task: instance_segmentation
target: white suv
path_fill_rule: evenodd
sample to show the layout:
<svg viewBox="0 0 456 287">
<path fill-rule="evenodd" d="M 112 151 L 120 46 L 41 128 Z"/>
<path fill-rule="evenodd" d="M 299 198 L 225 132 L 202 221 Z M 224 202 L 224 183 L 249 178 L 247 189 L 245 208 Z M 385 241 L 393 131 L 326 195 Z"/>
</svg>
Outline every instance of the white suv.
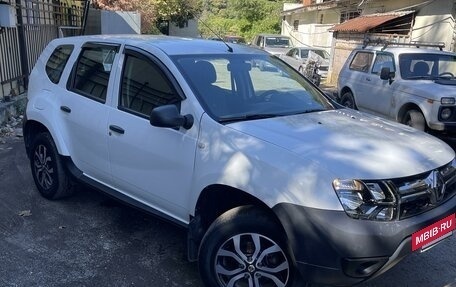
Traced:
<svg viewBox="0 0 456 287">
<path fill-rule="evenodd" d="M 205 40 L 147 36 L 93 36 L 57 39 L 51 42 L 42 54 L 31 73 L 24 129 L 24 138 L 34 180 L 39 191 L 45 198 L 56 199 L 71 194 L 75 182 L 84 182 L 120 199 L 188 229 L 188 258 L 198 260 L 201 276 L 206 286 L 293 286 L 304 281 L 326 284 L 351 285 L 381 274 L 412 252 L 428 249 L 450 235 L 456 224 L 456 164 L 454 151 L 440 140 L 411 128 L 338 106 L 289 65 L 265 52 L 245 46 Z M 252 67 L 251 62 L 266 61 L 274 70 L 264 71 Z"/>
<path fill-rule="evenodd" d="M 442 45 L 412 43 L 409 48 L 407 44 L 396 44 L 384 42 L 379 46 L 365 46 L 354 50 L 345 63 L 339 75 L 338 86 L 340 103 L 348 107 L 364 111 L 406 124 L 423 131 L 446 133 L 456 131 L 456 54 L 428 48 L 442 48 Z"/>
</svg>

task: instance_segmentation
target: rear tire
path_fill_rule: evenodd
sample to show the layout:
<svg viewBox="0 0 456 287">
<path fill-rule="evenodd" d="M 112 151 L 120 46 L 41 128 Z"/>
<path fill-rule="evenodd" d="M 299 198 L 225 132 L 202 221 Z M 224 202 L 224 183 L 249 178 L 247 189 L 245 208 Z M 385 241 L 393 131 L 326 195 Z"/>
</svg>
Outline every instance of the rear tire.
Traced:
<svg viewBox="0 0 456 287">
<path fill-rule="evenodd" d="M 34 181 L 41 195 L 48 199 L 56 199 L 65 197 L 71 195 L 74 190 L 74 185 L 69 177 L 66 173 L 65 169 L 54 142 L 50 134 L 46 132 L 37 135 L 32 142 L 30 152 L 30 165 Z"/>
<path fill-rule="evenodd" d="M 341 97 L 340 104 L 346 107 L 353 109 L 357 109 L 357 108 L 353 95 L 351 91 L 346 91 Z"/>
<path fill-rule="evenodd" d="M 420 111 L 416 110 L 408 110 L 404 116 L 403 121 L 402 123 L 409 126 L 421 131 L 425 131 L 426 129 L 426 124 L 424 116 Z"/>
<path fill-rule="evenodd" d="M 282 234 L 280 225 L 270 216 L 265 212 L 252 206 L 236 207 L 226 212 L 214 221 L 203 238 L 199 252 L 199 268 L 204 284 L 209 287 L 242 286 L 264 287 L 277 286 L 296 286 L 295 266 L 285 239 Z"/>
</svg>

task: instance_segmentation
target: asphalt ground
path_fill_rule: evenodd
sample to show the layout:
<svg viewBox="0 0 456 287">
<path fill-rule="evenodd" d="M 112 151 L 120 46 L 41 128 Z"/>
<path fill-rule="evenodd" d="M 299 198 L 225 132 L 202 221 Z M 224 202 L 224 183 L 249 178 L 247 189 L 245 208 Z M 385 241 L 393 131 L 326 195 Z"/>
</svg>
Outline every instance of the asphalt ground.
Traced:
<svg viewBox="0 0 456 287">
<path fill-rule="evenodd" d="M 15 137 L 5 137 L 0 139 L 0 286 L 155 286 L 159 287 L 176 286 L 202 286 L 196 264 L 187 262 L 185 258 L 186 230 L 113 200 L 105 195 L 85 186 L 80 186 L 73 197 L 56 201 L 49 201 L 40 196 L 34 185 L 22 139 Z M 453 236 L 425 253 L 414 253 L 383 275 L 369 282 L 357 286 L 417 286 L 456 287 L 456 236 Z"/>
</svg>

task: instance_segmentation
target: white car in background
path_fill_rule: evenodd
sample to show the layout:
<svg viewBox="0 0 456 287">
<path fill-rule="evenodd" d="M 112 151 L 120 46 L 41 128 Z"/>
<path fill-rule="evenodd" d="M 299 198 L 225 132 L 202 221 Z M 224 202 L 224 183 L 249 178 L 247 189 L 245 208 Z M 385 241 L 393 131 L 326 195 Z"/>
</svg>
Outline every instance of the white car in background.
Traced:
<svg viewBox="0 0 456 287">
<path fill-rule="evenodd" d="M 381 42 L 378 46 L 366 46 L 355 49 L 348 58 L 340 72 L 338 82 L 339 100 L 342 105 L 370 113 L 411 126 L 422 131 L 427 131 L 441 134 L 446 133 L 450 134 L 456 132 L 456 53 L 439 50 L 444 46 L 437 44 L 425 44 L 415 43 L 407 44 L 385 43 Z"/>
<path fill-rule="evenodd" d="M 329 66 L 330 54 L 326 50 L 318 48 L 307 46 L 309 47 L 296 47 L 289 49 L 286 53 L 279 55 L 279 57 L 300 72 L 304 74 L 307 65 L 309 60 L 316 62 L 318 67 L 318 73 L 322 78 L 326 78 L 327 76 Z"/>
</svg>

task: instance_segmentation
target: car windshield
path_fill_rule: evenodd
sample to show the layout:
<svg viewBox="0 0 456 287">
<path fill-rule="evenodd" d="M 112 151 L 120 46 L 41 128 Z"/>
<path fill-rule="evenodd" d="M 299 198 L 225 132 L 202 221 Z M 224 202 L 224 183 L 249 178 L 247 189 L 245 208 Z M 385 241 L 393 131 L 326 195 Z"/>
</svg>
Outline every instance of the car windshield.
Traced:
<svg viewBox="0 0 456 287">
<path fill-rule="evenodd" d="M 409 54 L 403 54 L 399 56 L 399 60 L 400 70 L 402 78 L 411 80 L 416 79 L 431 79 L 448 78 L 453 79 L 456 74 L 456 55 L 426 53 L 425 53 L 413 53 Z"/>
<path fill-rule="evenodd" d="M 274 56 L 255 54 L 242 55 L 236 54 L 216 55 L 174 56 L 173 60 L 189 83 L 193 91 L 208 114 L 218 121 L 225 122 L 238 121 L 322 111 L 334 108 L 328 99 L 324 96 L 299 73 L 286 65 L 279 59 Z"/>
<path fill-rule="evenodd" d="M 283 48 L 290 47 L 290 43 L 289 38 L 283 37 L 266 37 L 265 46 L 268 47 L 279 47 Z"/>
</svg>

